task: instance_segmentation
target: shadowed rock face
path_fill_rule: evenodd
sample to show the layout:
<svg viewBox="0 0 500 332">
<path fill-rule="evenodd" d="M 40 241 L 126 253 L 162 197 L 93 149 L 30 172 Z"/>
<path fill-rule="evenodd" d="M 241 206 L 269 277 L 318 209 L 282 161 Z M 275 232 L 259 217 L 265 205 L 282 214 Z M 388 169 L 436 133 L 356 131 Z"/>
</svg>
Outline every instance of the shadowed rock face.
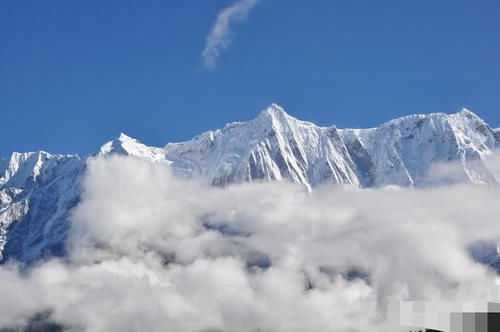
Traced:
<svg viewBox="0 0 500 332">
<path fill-rule="evenodd" d="M 371 129 L 339 129 L 335 127 L 323 127 L 293 118 L 277 105 L 273 104 L 252 121 L 228 124 L 222 129 L 206 132 L 189 141 L 167 144 L 164 148 L 150 147 L 123 134 L 102 146 L 93 157 L 103 158 L 111 154 L 122 154 L 169 165 L 176 176 L 187 178 L 199 178 L 213 185 L 220 186 L 246 181 L 288 181 L 302 185 L 309 190 L 322 184 L 352 185 L 364 188 L 389 185 L 408 186 L 420 186 L 437 185 L 428 175 L 431 168 L 435 163 L 455 164 L 462 172 L 466 180 L 479 183 L 497 183 L 498 178 L 485 161 L 500 145 L 500 129 L 493 129 L 476 115 L 466 110 L 450 115 L 440 113 L 424 115 L 413 115 L 393 120 Z M 29 263 L 46 255 L 65 255 L 64 243 L 69 229 L 69 211 L 79 202 L 86 161 L 75 155 L 54 155 L 44 152 L 14 153 L 8 158 L 0 160 L 0 258 L 4 262 L 10 258 Z"/>
<path fill-rule="evenodd" d="M 51 312 L 43 312 L 39 313 L 28 319 L 26 326 L 21 327 L 17 328 L 8 328 L 0 329 L 0 332 L 61 332 L 65 330 L 64 327 L 55 323 L 51 319 Z"/>
</svg>

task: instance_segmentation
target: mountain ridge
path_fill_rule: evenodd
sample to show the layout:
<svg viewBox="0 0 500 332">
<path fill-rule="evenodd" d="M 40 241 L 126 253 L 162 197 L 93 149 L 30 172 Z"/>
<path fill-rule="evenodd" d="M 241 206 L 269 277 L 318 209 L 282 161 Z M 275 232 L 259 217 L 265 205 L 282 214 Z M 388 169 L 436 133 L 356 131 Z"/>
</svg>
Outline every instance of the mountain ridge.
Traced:
<svg viewBox="0 0 500 332">
<path fill-rule="evenodd" d="M 500 146 L 500 128 L 493 129 L 476 114 L 466 109 L 453 114 L 437 113 L 409 115 L 388 121 L 377 127 L 362 129 L 340 129 L 335 126 L 321 126 L 291 117 L 280 105 L 272 104 L 251 121 L 230 123 L 220 129 L 206 131 L 187 141 L 167 144 L 163 147 L 150 147 L 123 133 L 102 145 L 98 151 L 90 155 L 99 158 L 114 154 L 130 155 L 153 162 L 166 163 L 178 177 L 198 178 L 212 185 L 221 186 L 244 181 L 289 181 L 303 186 L 310 192 L 315 186 L 329 184 L 350 185 L 365 188 L 393 185 L 405 187 L 416 187 L 442 184 L 430 177 L 434 164 L 456 164 L 461 180 L 476 183 L 498 184 L 500 176 L 488 165 L 488 160 Z M 33 261 L 45 255 L 64 255 L 64 242 L 69 226 L 68 220 L 69 211 L 79 202 L 87 160 L 76 155 L 60 155 L 39 151 L 24 153 L 13 152 L 11 156 L 0 160 L 0 257 L 28 262 Z"/>
</svg>

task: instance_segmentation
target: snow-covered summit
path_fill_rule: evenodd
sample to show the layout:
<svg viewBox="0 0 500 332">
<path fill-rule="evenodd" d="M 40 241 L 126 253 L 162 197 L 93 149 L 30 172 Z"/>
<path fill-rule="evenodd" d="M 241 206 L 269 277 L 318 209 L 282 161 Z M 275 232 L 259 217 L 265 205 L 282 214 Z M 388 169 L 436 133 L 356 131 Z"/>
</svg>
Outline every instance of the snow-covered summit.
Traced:
<svg viewBox="0 0 500 332">
<path fill-rule="evenodd" d="M 424 115 L 412 115 L 389 121 L 374 129 L 368 130 L 356 130 L 346 129 L 342 131 L 342 136 L 349 146 L 363 146 L 366 150 L 365 156 L 373 162 L 372 185 L 379 185 L 394 184 L 408 186 L 426 184 L 429 179 L 429 171 L 433 165 L 440 163 L 448 163 L 452 162 L 460 166 L 463 170 L 465 177 L 474 182 L 497 182 L 495 177 L 484 162 L 498 147 L 499 141 L 494 132 L 485 122 L 472 112 L 465 109 L 457 113 L 449 115 L 442 113 L 436 113 Z"/>
<path fill-rule="evenodd" d="M 168 144 L 165 148 L 167 157 L 172 163 L 172 167 L 179 173 L 189 177 L 200 176 L 217 185 L 223 185 L 233 182 L 260 180 L 281 180 L 285 179 L 302 184 L 309 188 L 317 183 L 321 178 L 325 180 L 332 179 L 335 183 L 359 184 L 357 180 L 345 148 L 335 128 L 321 128 L 309 122 L 301 121 L 290 116 L 279 105 L 273 104 L 261 113 L 253 121 L 233 123 L 220 130 L 206 132 L 187 142 Z"/>
<path fill-rule="evenodd" d="M 133 156 L 157 162 L 161 161 L 165 161 L 165 154 L 164 150 L 160 148 L 150 147 L 142 143 L 138 140 L 131 137 L 121 132 L 118 137 L 106 143 L 102 146 L 97 154 L 99 156 L 104 156 L 112 154 L 120 154 Z"/>
<path fill-rule="evenodd" d="M 268 124 L 283 124 L 292 122 L 293 123 L 301 123 L 309 125 L 313 125 L 312 123 L 305 121 L 300 120 L 288 114 L 284 109 L 284 108 L 275 103 L 273 103 L 262 111 L 260 113 L 253 121 L 257 123 L 263 124 L 267 123 Z"/>
</svg>

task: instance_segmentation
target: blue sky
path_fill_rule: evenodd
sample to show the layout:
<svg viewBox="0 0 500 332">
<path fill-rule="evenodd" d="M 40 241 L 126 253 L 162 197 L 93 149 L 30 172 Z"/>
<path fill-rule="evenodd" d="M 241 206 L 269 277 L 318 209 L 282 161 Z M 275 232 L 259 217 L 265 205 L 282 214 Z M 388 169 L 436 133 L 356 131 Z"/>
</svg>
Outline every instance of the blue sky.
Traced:
<svg viewBox="0 0 500 332">
<path fill-rule="evenodd" d="M 235 0 L 76 1 L 2 0 L 0 4 L 0 112 L 2 124 L 0 132 L 0 156 L 6 156 L 12 151 L 29 151 L 42 149 L 52 152 L 87 154 L 122 131 L 150 145 L 161 146 L 168 142 L 188 139 L 203 131 L 221 127 L 227 122 L 250 119 L 271 102 L 280 103 L 291 115 L 323 125 L 335 124 L 340 127 L 370 127 L 395 117 L 413 113 L 453 112 L 467 106 L 494 126 L 500 126 L 500 1 L 425 0 L 416 1 L 330 0 L 261 0 L 249 5 L 247 17 L 230 23 L 231 42 L 215 61 L 214 68 L 208 68 L 201 54 L 218 16 L 224 9 L 234 5 Z"/>
</svg>

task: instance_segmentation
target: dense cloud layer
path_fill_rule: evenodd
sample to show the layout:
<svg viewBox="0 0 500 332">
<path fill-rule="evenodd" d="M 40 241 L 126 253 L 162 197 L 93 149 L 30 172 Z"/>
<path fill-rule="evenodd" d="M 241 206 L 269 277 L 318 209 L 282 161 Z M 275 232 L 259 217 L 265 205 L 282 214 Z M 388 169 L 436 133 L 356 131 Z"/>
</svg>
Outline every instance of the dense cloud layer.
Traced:
<svg viewBox="0 0 500 332">
<path fill-rule="evenodd" d="M 51 312 L 51 320 L 77 331 L 399 331 L 387 322 L 386 305 L 392 300 L 500 300 L 498 281 L 493 271 L 471 259 L 467 247 L 479 240 L 497 240 L 500 234 L 499 187 L 462 185 L 420 190 L 394 188 L 364 189 L 325 186 L 309 194 L 301 187 L 284 183 L 235 184 L 224 189 L 174 178 L 166 167 L 132 158 L 115 156 L 89 161 L 84 194 L 81 202 L 73 212 L 68 258 L 48 260 L 28 269 L 13 265 L 0 267 L 0 327 L 21 325 L 38 312 Z"/>
</svg>

